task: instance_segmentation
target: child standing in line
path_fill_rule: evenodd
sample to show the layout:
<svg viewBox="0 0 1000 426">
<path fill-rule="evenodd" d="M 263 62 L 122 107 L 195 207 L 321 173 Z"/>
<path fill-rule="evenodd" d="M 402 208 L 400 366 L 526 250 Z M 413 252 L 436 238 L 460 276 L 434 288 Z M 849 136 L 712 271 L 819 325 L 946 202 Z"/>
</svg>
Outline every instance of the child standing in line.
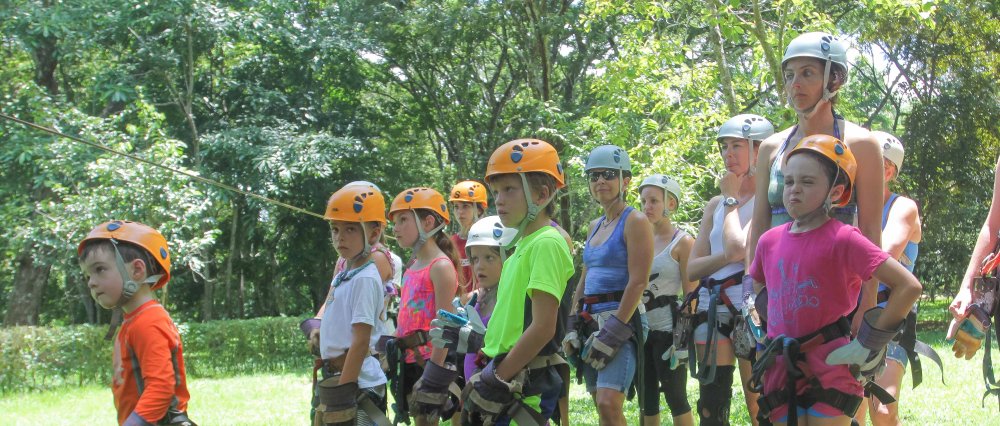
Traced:
<svg viewBox="0 0 1000 426">
<path fill-rule="evenodd" d="M 856 228 L 831 219 L 830 208 L 846 204 L 850 200 L 857 166 L 853 155 L 845 144 L 829 135 L 814 135 L 802 139 L 785 157 L 783 168 L 783 203 L 793 221 L 769 230 L 760 237 L 749 273 L 753 279 L 755 290 L 767 290 L 756 296 L 767 301 L 766 315 L 768 340 L 754 368 L 753 384 L 763 390 L 760 400 L 760 416 L 779 424 L 797 424 L 801 415 L 809 425 L 848 425 L 862 399 L 862 382 L 877 374 L 884 362 L 886 346 L 895 335 L 921 291 L 921 285 L 906 268 L 864 237 Z M 874 276 L 892 290 L 885 308 L 875 308 L 864 313 L 863 323 L 856 339 L 850 341 L 850 326 L 846 316 L 857 306 L 862 281 Z"/>
<path fill-rule="evenodd" d="M 138 426 L 157 424 L 180 425 L 195 425 L 185 414 L 190 396 L 187 388 L 183 349 L 180 334 L 165 308 L 153 298 L 153 291 L 166 285 L 170 278 L 171 259 L 165 238 L 155 229 L 137 222 L 115 220 L 96 226 L 78 246 L 78 258 L 92 296 L 99 305 L 106 309 L 120 308 L 124 313 L 124 319 L 114 338 L 112 391 L 119 425 Z"/>
<path fill-rule="evenodd" d="M 446 364 L 447 349 L 432 347 L 427 333 L 438 310 L 456 312 L 451 302 L 456 294 L 458 284 L 456 267 L 459 261 L 451 240 L 443 229 L 451 222 L 445 201 L 440 193 L 428 187 L 418 187 L 405 190 L 396 196 L 390 207 L 388 215 L 394 224 L 394 232 L 401 247 L 412 249 L 412 259 L 405 272 L 398 317 L 395 346 L 405 353 L 405 359 L 397 378 L 395 398 L 397 405 L 405 399 L 405 412 L 413 412 L 417 426 L 436 425 L 440 418 L 449 418 L 457 405 L 457 389 L 452 392 L 448 390 L 460 375 L 455 365 Z"/>
<path fill-rule="evenodd" d="M 520 139 L 506 143 L 495 150 L 488 163 L 485 178 L 493 193 L 498 215 L 504 227 L 517 228 L 516 251 L 504 264 L 497 292 L 497 301 L 484 337 L 483 358 L 484 368 L 470 378 L 463 392 L 463 424 L 505 424 L 526 416 L 535 423 L 544 424 L 555 409 L 562 387 L 562 378 L 557 368 L 566 363 L 558 354 L 563 331 L 558 312 L 567 281 L 573 273 L 572 260 L 565 238 L 551 225 L 557 191 L 565 186 L 562 165 L 555 149 L 546 142 L 535 139 Z"/>
<path fill-rule="evenodd" d="M 643 425 L 660 425 L 659 393 L 663 392 L 671 412 L 674 425 L 695 425 L 686 393 L 687 371 L 686 362 L 680 362 L 672 351 L 675 321 L 678 314 L 678 297 L 696 290 L 698 282 L 687 280 L 687 263 L 695 241 L 692 237 L 672 223 L 671 214 L 678 209 L 681 191 L 680 185 L 673 179 L 661 174 L 654 174 L 644 179 L 639 187 L 642 211 L 653 226 L 654 255 L 647 289 L 642 295 L 650 330 L 644 349 L 645 399 Z"/>
<path fill-rule="evenodd" d="M 385 418 L 385 388 L 386 378 L 377 359 L 368 355 L 382 334 L 381 314 L 384 309 L 384 285 L 371 248 L 379 242 L 386 226 L 384 197 L 375 185 L 348 185 L 333 193 L 328 202 L 325 217 L 330 223 L 331 239 L 339 257 L 344 260 L 344 269 L 336 274 L 330 286 L 327 298 L 316 316 L 303 322 L 301 328 L 311 342 L 318 341 L 319 361 L 316 366 L 322 373 L 322 381 L 317 381 L 314 374 L 314 426 L 335 425 L 355 422 L 359 425 L 369 425 Z"/>
<path fill-rule="evenodd" d="M 462 298 L 462 304 L 467 303 L 472 294 L 476 290 L 477 284 L 465 247 L 471 227 L 484 215 L 487 208 L 487 192 L 484 185 L 476 181 L 466 180 L 455 185 L 449 194 L 449 201 L 459 227 L 458 232 L 451 237 L 453 243 L 460 258 L 461 265 L 459 277 L 460 285 L 459 293 Z"/>
</svg>

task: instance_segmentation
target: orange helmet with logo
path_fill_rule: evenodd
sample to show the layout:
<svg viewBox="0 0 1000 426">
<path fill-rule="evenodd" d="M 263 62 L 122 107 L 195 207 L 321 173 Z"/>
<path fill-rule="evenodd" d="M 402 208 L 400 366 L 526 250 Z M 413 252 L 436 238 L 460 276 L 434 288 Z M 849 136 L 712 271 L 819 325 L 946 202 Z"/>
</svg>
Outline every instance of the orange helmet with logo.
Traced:
<svg viewBox="0 0 1000 426">
<path fill-rule="evenodd" d="M 557 152 L 549 143 L 536 139 L 518 139 L 506 143 L 497 148 L 491 156 L 488 163 L 485 177 L 487 181 L 495 175 L 504 174 L 536 172 L 548 174 L 556 180 L 556 189 L 565 187 L 564 171 Z"/>
<path fill-rule="evenodd" d="M 460 182 L 452 188 L 448 201 L 452 202 L 456 201 L 476 203 L 480 205 L 485 210 L 487 207 L 487 192 L 485 186 L 478 182 L 469 180 Z"/>
<path fill-rule="evenodd" d="M 391 205 L 388 214 L 390 218 L 397 212 L 413 209 L 425 209 L 430 210 L 439 215 L 443 218 L 445 224 L 450 224 L 450 218 L 445 200 L 442 195 L 432 188 L 424 187 L 418 187 L 405 190 L 396 196 Z"/>
<path fill-rule="evenodd" d="M 353 222 L 377 222 L 386 223 L 385 208 L 385 201 L 384 197 L 377 187 L 372 184 L 360 183 L 351 183 L 336 191 L 329 199 L 324 217 L 329 220 L 335 220 Z"/>
<path fill-rule="evenodd" d="M 785 163 L 792 156 L 799 152 L 810 151 L 817 153 L 833 162 L 839 168 L 839 172 L 847 177 L 847 184 L 843 193 L 839 199 L 834 201 L 833 206 L 838 207 L 846 206 L 850 202 L 857 169 L 857 161 L 848 146 L 833 136 L 819 134 L 802 138 L 799 142 L 785 157 Z"/>
<path fill-rule="evenodd" d="M 170 269 L 171 263 L 169 251 L 166 240 L 161 233 L 151 227 L 138 222 L 115 220 L 100 224 L 91 231 L 78 246 L 78 255 L 82 254 L 85 244 L 90 241 L 97 240 L 112 240 L 120 242 L 127 242 L 139 246 L 148 252 L 153 260 L 158 263 L 164 273 L 150 288 L 154 290 L 162 287 L 170 280 Z"/>
</svg>

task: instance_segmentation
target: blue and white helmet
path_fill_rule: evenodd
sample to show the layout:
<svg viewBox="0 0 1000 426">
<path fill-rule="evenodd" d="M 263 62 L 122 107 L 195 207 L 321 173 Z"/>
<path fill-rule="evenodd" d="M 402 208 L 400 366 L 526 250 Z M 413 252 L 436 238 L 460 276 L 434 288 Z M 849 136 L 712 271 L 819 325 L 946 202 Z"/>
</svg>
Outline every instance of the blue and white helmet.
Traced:
<svg viewBox="0 0 1000 426">
<path fill-rule="evenodd" d="M 504 258 L 504 247 L 508 246 L 515 238 L 518 232 L 515 228 L 504 227 L 499 217 L 495 215 L 485 217 L 475 222 L 470 228 L 465 248 L 466 252 L 466 257 L 471 257 L 471 247 L 482 246 L 497 247 L 501 253 L 501 258 Z"/>
</svg>

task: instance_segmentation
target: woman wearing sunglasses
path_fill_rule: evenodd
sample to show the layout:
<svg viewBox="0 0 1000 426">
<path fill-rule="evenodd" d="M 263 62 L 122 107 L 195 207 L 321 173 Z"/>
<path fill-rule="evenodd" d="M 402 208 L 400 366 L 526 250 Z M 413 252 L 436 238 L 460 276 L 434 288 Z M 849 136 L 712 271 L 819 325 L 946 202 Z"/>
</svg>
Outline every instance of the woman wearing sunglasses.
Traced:
<svg viewBox="0 0 1000 426">
<path fill-rule="evenodd" d="M 631 176 L 630 162 L 626 151 L 612 144 L 595 148 L 590 154 L 585 165 L 591 195 L 601 206 L 603 215 L 591 223 L 583 255 L 585 265 L 575 292 L 574 303 L 575 320 L 571 318 L 567 337 L 564 341 L 564 348 L 569 356 L 579 352 L 580 365 L 588 390 L 595 402 L 602 425 L 626 425 L 622 405 L 636 373 L 639 343 L 643 337 L 640 300 L 648 281 L 653 249 L 652 227 L 645 215 L 626 204 L 624 198 Z"/>
<path fill-rule="evenodd" d="M 697 378 L 700 382 L 697 409 L 701 425 L 728 425 L 733 382 L 737 358 L 747 406 L 751 419 L 756 417 L 757 395 L 749 391 L 747 384 L 751 374 L 750 360 L 754 355 L 734 346 L 734 331 L 743 306 L 742 278 L 744 273 L 745 242 L 754 206 L 755 177 L 752 172 L 759 144 L 774 132 L 772 124 L 765 118 L 751 114 L 742 114 L 729 119 L 720 128 L 716 138 L 726 171 L 720 182 L 721 195 L 713 197 L 707 204 L 687 269 L 690 281 L 700 280 L 695 321 L 694 340 L 697 350 Z"/>
</svg>

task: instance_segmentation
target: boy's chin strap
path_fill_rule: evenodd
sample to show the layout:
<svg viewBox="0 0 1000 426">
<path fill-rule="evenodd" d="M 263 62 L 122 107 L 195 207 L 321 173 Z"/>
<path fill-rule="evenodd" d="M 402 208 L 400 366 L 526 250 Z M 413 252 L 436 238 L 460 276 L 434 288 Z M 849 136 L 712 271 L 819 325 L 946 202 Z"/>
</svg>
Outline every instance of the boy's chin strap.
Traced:
<svg viewBox="0 0 1000 426">
<path fill-rule="evenodd" d="M 138 290 L 141 284 L 147 284 L 152 285 L 159 281 L 163 274 L 151 275 L 141 282 L 136 282 L 129 277 L 126 269 L 124 260 L 118 249 L 118 242 L 114 239 L 110 239 L 115 252 L 116 267 L 120 273 L 123 283 L 122 288 L 122 292 L 117 303 L 113 308 L 112 318 L 109 325 L 109 329 L 104 340 L 111 340 L 117 328 L 120 324 L 122 320 L 122 314 L 121 309 L 124 304 L 128 303 Z"/>
<path fill-rule="evenodd" d="M 534 203 L 530 186 L 524 173 L 519 173 L 522 183 L 527 205 L 527 213 L 524 219 L 517 226 L 517 232 L 514 238 L 506 245 L 501 249 L 508 249 L 516 244 L 523 236 L 524 229 L 537 218 L 538 214 L 548 206 L 556 196 L 556 191 L 540 204 Z"/>
</svg>

